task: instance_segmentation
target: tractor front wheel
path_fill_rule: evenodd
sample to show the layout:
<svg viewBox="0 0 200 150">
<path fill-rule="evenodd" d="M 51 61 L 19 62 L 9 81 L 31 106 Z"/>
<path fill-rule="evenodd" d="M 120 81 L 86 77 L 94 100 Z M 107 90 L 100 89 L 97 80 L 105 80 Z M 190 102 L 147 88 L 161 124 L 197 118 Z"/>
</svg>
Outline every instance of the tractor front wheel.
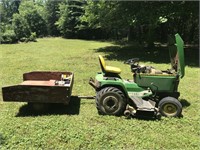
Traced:
<svg viewBox="0 0 200 150">
<path fill-rule="evenodd" d="M 172 97 L 166 97 L 162 99 L 161 100 L 158 105 L 159 111 L 160 112 L 162 116 L 171 117 L 180 117 L 181 115 L 182 110 L 182 106 L 181 104 L 176 98 Z"/>
<path fill-rule="evenodd" d="M 113 115 L 117 116 L 122 115 L 125 110 L 126 106 L 126 99 L 122 91 L 114 87 L 108 87 L 101 89 L 98 93 L 97 91 L 96 102 L 96 106 L 99 114 L 104 115 Z"/>
</svg>

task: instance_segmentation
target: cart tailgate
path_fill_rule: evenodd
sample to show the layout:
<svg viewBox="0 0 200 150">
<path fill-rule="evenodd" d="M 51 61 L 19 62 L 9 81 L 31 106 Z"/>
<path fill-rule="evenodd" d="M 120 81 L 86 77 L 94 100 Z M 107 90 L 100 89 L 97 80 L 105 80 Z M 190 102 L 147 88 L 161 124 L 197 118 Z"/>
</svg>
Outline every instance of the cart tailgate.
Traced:
<svg viewBox="0 0 200 150">
<path fill-rule="evenodd" d="M 28 85 L 15 85 L 13 86 L 3 87 L 2 90 L 3 96 L 3 100 L 6 101 L 10 101 L 29 102 L 48 103 L 68 103 L 70 99 L 71 93 L 71 88 L 73 87 L 57 86 L 46 86 Z"/>
</svg>

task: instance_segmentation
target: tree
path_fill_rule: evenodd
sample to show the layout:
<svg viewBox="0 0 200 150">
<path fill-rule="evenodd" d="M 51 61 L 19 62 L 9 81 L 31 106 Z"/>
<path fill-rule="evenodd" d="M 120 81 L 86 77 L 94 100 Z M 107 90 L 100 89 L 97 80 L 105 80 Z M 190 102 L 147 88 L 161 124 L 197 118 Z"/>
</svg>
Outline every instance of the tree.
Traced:
<svg viewBox="0 0 200 150">
<path fill-rule="evenodd" d="M 57 27 L 56 22 L 58 21 L 59 17 L 59 4 L 63 2 L 64 0 L 55 1 L 51 0 L 47 0 L 45 4 L 46 18 L 47 26 L 48 30 L 48 34 L 52 36 L 59 36 L 60 34 L 60 32 Z"/>
<path fill-rule="evenodd" d="M 185 42 L 194 42 L 198 43 L 199 35 L 198 36 L 199 24 L 199 2 L 197 1 L 184 1 L 182 2 L 171 2 L 166 5 L 165 10 L 166 17 L 168 20 L 166 23 L 167 32 L 170 33 L 175 34 L 173 33 L 179 32 L 183 38 Z"/>
<path fill-rule="evenodd" d="M 31 31 L 27 22 L 27 21 L 22 15 L 18 14 L 14 14 L 13 17 L 13 26 L 15 33 L 17 37 L 17 39 L 22 40 L 24 39 L 22 38 L 29 38 L 31 34 Z"/>
<path fill-rule="evenodd" d="M 66 3 L 61 3 L 59 6 L 59 11 L 60 15 L 58 21 L 56 21 L 55 25 L 57 25 L 57 27 L 61 34 L 65 37 L 67 37 L 68 27 L 67 29 L 69 20 L 68 16 L 69 12 L 69 11 L 68 7 Z"/>
<path fill-rule="evenodd" d="M 12 24 L 11 23 L 12 21 L 12 17 L 14 13 L 18 13 L 18 9 L 21 2 L 21 0 L 16 0 L 18 1 L 12 0 L 14 1 L 6 0 L 1 0 L 0 4 L 0 8 L 1 22 L 8 23 Z"/>
<path fill-rule="evenodd" d="M 105 1 L 107 0 L 94 1 L 90 0 L 85 7 L 85 14 L 81 18 L 82 21 L 87 23 L 88 28 L 102 28 L 108 32 L 113 30 L 118 32 L 118 33 L 126 31 L 129 40 L 133 40 L 146 41 L 148 44 L 153 46 L 153 42 L 163 36 L 168 37 L 165 35 L 172 33 L 178 32 L 184 36 L 189 34 L 191 37 L 185 39 L 193 39 L 195 33 L 198 33 L 197 28 L 198 30 L 198 9 L 199 7 L 198 2 L 161 2 L 139 1 L 133 2 L 129 1 L 123 2 L 125 1 Z M 162 30 L 159 29 L 162 28 Z"/>
<path fill-rule="evenodd" d="M 183 38 L 185 42 L 194 43 L 198 43 L 199 35 L 198 36 L 199 24 L 199 1 L 181 1 L 175 2 L 169 1 L 165 2 L 161 1 L 157 2 L 149 1 L 113 1 L 101 0 L 97 1 L 91 0 L 86 1 L 84 0 L 61 0 L 57 1 L 53 0 L 0 0 L 0 14 L 1 18 L 0 27 L 4 39 L 13 39 L 9 37 L 14 37 L 13 30 L 16 30 L 16 35 L 20 37 L 24 36 L 28 36 L 31 32 L 35 32 L 38 37 L 48 35 L 55 36 L 59 36 L 61 35 L 68 38 L 81 38 L 94 39 L 101 38 L 106 39 L 110 38 L 115 39 L 127 38 L 130 42 L 136 40 L 143 44 L 143 42 L 148 43 L 149 46 L 153 46 L 155 40 L 159 41 L 166 42 L 168 34 L 174 34 L 178 32 Z M 16 27 L 12 27 L 11 24 L 18 26 L 21 31 L 26 33 L 19 33 L 20 31 Z M 4 34 L 7 30 L 8 32 Z M 19 15 L 12 15 L 17 14 Z"/>
<path fill-rule="evenodd" d="M 44 7 L 40 5 L 38 5 L 38 4 L 31 1 L 26 1 L 22 2 L 19 8 L 19 13 L 25 20 L 26 18 L 26 20 L 31 31 L 31 32 L 35 32 L 37 36 L 45 36 L 47 33 L 47 28 L 46 23 L 44 19 L 41 14 L 42 10 L 44 11 Z"/>
<path fill-rule="evenodd" d="M 60 16 L 58 21 L 56 23 L 58 26 L 58 28 L 61 32 L 64 37 L 73 38 L 77 38 L 78 36 L 79 30 L 81 30 L 81 28 L 79 28 L 81 25 L 80 16 L 83 15 L 84 11 L 83 10 L 84 1 L 80 0 L 72 1 L 69 0 L 64 3 L 61 3 L 59 7 L 60 12 Z"/>
<path fill-rule="evenodd" d="M 98 32 L 94 32 L 94 33 L 98 34 L 93 36 L 100 36 L 98 31 L 102 31 L 99 33 L 103 34 L 101 33 L 105 34 L 102 36 L 105 38 L 109 37 L 108 35 L 114 31 L 119 28 L 118 23 L 115 23 L 119 20 L 114 13 L 117 5 L 117 2 L 101 0 L 99 1 L 95 1 L 89 0 L 85 6 L 84 8 L 85 12 L 84 15 L 83 15 L 80 17 L 82 24 L 81 28 L 86 29 L 93 29 L 91 30 L 96 31 Z"/>
</svg>

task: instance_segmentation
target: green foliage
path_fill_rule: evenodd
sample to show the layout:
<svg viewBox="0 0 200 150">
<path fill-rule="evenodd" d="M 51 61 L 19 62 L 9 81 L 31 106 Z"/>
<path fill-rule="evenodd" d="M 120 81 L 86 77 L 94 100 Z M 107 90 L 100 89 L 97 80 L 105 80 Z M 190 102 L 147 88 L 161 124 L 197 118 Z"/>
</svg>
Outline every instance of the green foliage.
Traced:
<svg viewBox="0 0 200 150">
<path fill-rule="evenodd" d="M 60 16 L 58 22 L 57 20 L 56 25 L 58 25 L 58 28 L 61 32 L 64 37 L 73 38 L 77 38 L 79 33 L 78 32 L 82 29 L 78 28 L 81 26 L 80 16 L 83 15 L 83 9 L 84 1 L 80 0 L 75 0 L 77 1 L 68 1 L 64 3 L 61 3 L 59 7 Z"/>
<path fill-rule="evenodd" d="M 126 2 L 122 1 L 104 1 L 106 0 L 94 1 L 90 0 L 85 7 L 85 12 L 81 19 L 84 22 L 88 22 L 88 27 L 97 28 L 102 28 L 108 32 L 114 30 L 116 30 L 115 36 L 123 36 L 124 31 L 126 32 L 129 40 L 133 40 L 146 41 L 151 44 L 156 40 L 167 41 L 162 37 L 167 37 L 168 34 L 174 34 L 178 32 L 182 35 L 184 39 L 191 40 L 195 40 L 190 36 L 196 35 L 198 27 L 198 7 L 198 2 L 158 2 L 140 1 L 134 2 L 130 1 Z M 160 22 L 160 18 L 165 18 L 165 22 Z"/>
<path fill-rule="evenodd" d="M 11 25 L 6 25 L 8 24 L 1 23 L 0 26 L 1 24 L 0 32 L 1 30 L 0 35 L 0 42 L 3 43 L 13 43 L 17 41 L 17 38 L 15 33 Z"/>
<path fill-rule="evenodd" d="M 18 41 L 16 40 L 28 42 L 29 41 L 35 41 L 37 35 L 38 36 L 43 36 L 47 34 L 46 26 L 46 22 L 45 21 L 39 13 L 40 11 L 41 13 L 42 6 L 37 5 L 30 1 L 23 1 L 20 6 L 18 11 L 20 12 L 12 15 L 12 30 L 5 31 L 2 35 L 2 43 L 12 43 Z"/>
<path fill-rule="evenodd" d="M 22 42 L 35 41 L 36 41 L 36 34 L 35 32 L 31 32 L 31 30 L 27 22 L 27 21 L 22 15 L 18 14 L 14 14 L 13 17 L 13 27 L 18 40 Z"/>
<path fill-rule="evenodd" d="M 62 35 L 66 37 L 67 30 L 68 30 L 67 26 L 68 22 L 68 14 L 69 12 L 68 7 L 65 3 L 61 3 L 59 6 L 59 8 L 60 16 L 58 20 L 55 24 L 62 34 Z"/>
<path fill-rule="evenodd" d="M 85 6 L 85 13 L 81 18 L 82 22 L 87 22 L 89 26 L 89 27 L 96 28 L 106 28 L 109 30 L 111 30 L 114 26 L 114 28 L 119 27 L 119 26 L 120 25 L 115 23 L 118 22 L 118 18 L 120 18 L 120 16 L 115 16 L 115 12 L 118 6 L 118 2 L 106 1 L 105 0 L 95 1 L 89 0 Z"/>
<path fill-rule="evenodd" d="M 1 36 L 1 40 L 0 38 L 1 43 L 13 43 L 17 41 L 16 35 L 14 31 L 15 30 L 6 30 L 6 32 L 4 32 Z"/>
<path fill-rule="evenodd" d="M 14 13 L 18 13 L 18 9 L 21 2 L 21 0 L 1 0 L 0 5 L 0 11 L 1 17 L 1 21 L 5 23 L 11 23 L 12 21 L 12 17 Z"/>
<path fill-rule="evenodd" d="M 85 149 L 89 150 L 100 149 L 111 149 L 115 150 L 126 149 L 137 149 L 141 150 L 146 149 L 160 150 L 161 149 L 166 150 L 170 149 L 185 150 L 199 150 L 200 119 L 199 100 L 200 95 L 199 90 L 199 77 L 200 71 L 198 67 L 198 55 L 192 52 L 199 51 L 188 48 L 186 51 L 186 74 L 179 84 L 179 90 L 181 94 L 180 99 L 183 106 L 183 118 L 161 118 L 161 120 L 145 120 L 133 119 L 127 120 L 125 117 L 103 116 L 98 115 L 95 105 L 95 101 L 91 100 L 82 99 L 80 105 L 76 104 L 76 114 L 65 113 L 66 111 L 65 107 L 61 111 L 61 107 L 56 108 L 62 113 L 55 113 L 51 110 L 46 114 L 42 114 L 37 116 L 27 115 L 25 113 L 33 113 L 28 109 L 24 110 L 26 103 L 3 102 L 1 88 L 0 91 L 0 149 Z M 42 38 L 36 43 L 33 42 L 8 45 L 0 45 L 0 49 L 2 58 L 0 62 L 1 78 L 0 86 L 15 85 L 23 81 L 22 73 L 38 70 L 50 70 L 71 71 L 75 73 L 75 80 L 72 95 L 95 95 L 94 89 L 88 83 L 89 78 L 95 76 L 100 70 L 98 59 L 99 54 L 103 55 L 106 59 L 107 63 L 112 66 L 116 66 L 122 69 L 121 76 L 125 79 L 132 79 L 133 77 L 129 67 L 122 62 L 127 58 L 140 57 L 141 63 L 155 67 L 159 69 L 166 69 L 170 67 L 168 56 L 168 51 L 164 48 L 154 50 L 145 48 L 142 52 L 142 46 L 131 45 L 125 47 L 107 42 L 103 42 L 79 40 L 70 40 L 59 38 Z M 70 107 L 66 109 L 75 111 L 72 106 L 76 100 L 71 99 Z M 190 66 L 191 60 L 196 60 L 196 66 Z"/>
<path fill-rule="evenodd" d="M 31 31 L 27 22 L 27 21 L 22 15 L 18 14 L 14 14 L 13 17 L 13 27 L 15 32 L 18 39 L 21 40 L 21 39 L 30 37 L 31 33 Z"/>
<path fill-rule="evenodd" d="M 59 17 L 59 4 L 65 0 L 55 1 L 51 0 L 47 0 L 45 4 L 45 11 L 47 26 L 48 30 L 48 34 L 52 36 L 58 36 L 60 35 L 60 31 L 57 28 L 56 22 L 58 21 Z"/>
<path fill-rule="evenodd" d="M 31 41 L 36 42 L 36 33 L 35 32 L 31 32 L 31 35 L 28 37 L 23 37 L 19 40 L 22 42 L 30 42 Z"/>
<path fill-rule="evenodd" d="M 30 41 L 32 41 L 36 42 L 36 37 L 37 37 L 35 32 L 31 32 L 31 34 L 29 38 Z"/>
<path fill-rule="evenodd" d="M 19 13 L 25 20 L 26 18 L 26 20 L 31 31 L 31 32 L 35 32 L 37 36 L 43 36 L 47 34 L 47 28 L 46 23 L 44 19 L 39 12 L 39 10 L 41 10 L 43 6 L 36 5 L 38 4 L 36 2 L 36 4 L 31 1 L 25 1 L 23 2 L 22 2 L 19 8 Z"/>
<path fill-rule="evenodd" d="M 154 46 L 154 41 L 167 42 L 167 36 L 178 32 L 183 38 L 185 42 L 198 44 L 199 39 L 198 31 L 199 29 L 199 6 L 197 1 L 185 1 L 173 2 L 169 1 L 165 2 L 161 1 L 113 1 L 101 0 L 97 1 L 91 0 L 86 1 L 82 0 L 21 0 L 11 0 L 1 0 L 0 6 L 1 22 L 9 25 L 13 24 L 14 14 L 19 14 L 23 19 L 21 23 L 25 30 L 27 24 L 30 32 L 35 32 L 37 37 L 52 36 L 62 36 L 67 38 L 104 39 L 111 39 L 137 41 L 146 45 L 146 42 L 150 46 Z M 26 22 L 23 24 L 25 18 Z"/>
</svg>

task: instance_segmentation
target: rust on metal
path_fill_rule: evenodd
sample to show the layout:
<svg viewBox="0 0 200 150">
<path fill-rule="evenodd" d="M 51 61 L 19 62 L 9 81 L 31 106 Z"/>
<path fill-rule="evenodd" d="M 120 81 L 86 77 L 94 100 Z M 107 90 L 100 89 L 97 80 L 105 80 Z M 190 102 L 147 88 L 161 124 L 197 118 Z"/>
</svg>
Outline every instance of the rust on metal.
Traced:
<svg viewBox="0 0 200 150">
<path fill-rule="evenodd" d="M 54 86 L 56 81 L 56 80 L 43 81 L 31 80 L 27 80 L 23 82 L 19 85 L 34 85 L 47 86 Z"/>
<path fill-rule="evenodd" d="M 26 73 L 23 74 L 23 78 L 24 82 L 26 80 L 40 80 L 44 81 L 53 80 L 61 80 L 61 75 L 64 74 L 68 76 L 73 75 L 73 73 L 71 72 L 58 72 L 42 71 L 36 71 L 32 72 Z"/>
<path fill-rule="evenodd" d="M 94 89 L 98 89 L 100 86 L 98 81 L 93 79 L 94 78 L 90 78 L 89 83 Z"/>
</svg>

